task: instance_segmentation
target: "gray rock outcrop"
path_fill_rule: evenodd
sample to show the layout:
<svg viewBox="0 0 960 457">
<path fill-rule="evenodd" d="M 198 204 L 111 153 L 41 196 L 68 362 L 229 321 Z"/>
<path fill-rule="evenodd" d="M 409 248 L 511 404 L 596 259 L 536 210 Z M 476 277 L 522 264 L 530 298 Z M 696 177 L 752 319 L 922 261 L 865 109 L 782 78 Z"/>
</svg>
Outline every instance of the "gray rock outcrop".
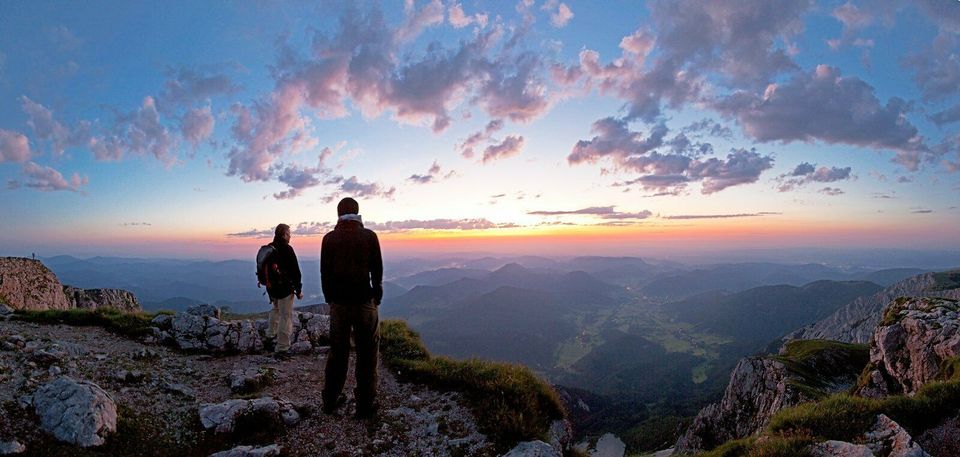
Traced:
<svg viewBox="0 0 960 457">
<path fill-rule="evenodd" d="M 0 302 L 16 310 L 70 309 L 71 305 L 63 291 L 63 287 L 55 274 L 39 261 L 24 258 L 12 257 L 0 257 Z"/>
<path fill-rule="evenodd" d="M 712 448 L 729 440 L 742 438 L 756 433 L 765 427 L 774 413 L 784 408 L 812 400 L 802 390 L 798 389 L 791 383 L 787 367 L 781 362 L 769 358 L 753 357 L 741 360 L 733 371 L 728 385 L 720 402 L 709 405 L 700 411 L 687 431 L 678 440 L 674 449 L 677 454 L 693 453 Z"/>
<path fill-rule="evenodd" d="M 281 455 L 282 448 L 275 444 L 263 447 L 245 446 L 238 446 L 229 450 L 218 452 L 210 455 L 209 457 L 275 457 Z"/>
<path fill-rule="evenodd" d="M 199 409 L 199 416 L 204 429 L 223 434 L 230 434 L 236 431 L 237 422 L 241 419 L 247 419 L 263 428 L 282 425 L 289 426 L 296 424 L 301 418 L 291 403 L 281 400 L 275 400 L 269 396 L 250 400 L 238 399 L 232 399 L 221 403 L 211 404 L 202 404 Z"/>
<path fill-rule="evenodd" d="M 944 361 L 960 356 L 960 303 L 953 300 L 929 298 L 900 298 L 890 304 L 883 313 L 883 320 L 875 330 L 870 355 L 870 369 L 868 382 L 858 390 L 860 395 L 875 398 L 898 394 L 913 395 L 924 385 L 937 379 L 941 374 L 941 367 Z"/>
<path fill-rule="evenodd" d="M 859 298 L 839 309 L 827 318 L 796 331 L 786 336 L 784 340 L 799 339 L 822 339 L 855 343 L 868 343 L 883 314 L 883 309 L 892 301 L 899 297 L 939 297 L 960 299 L 960 289 L 939 290 L 937 277 L 938 273 L 925 273 L 896 283 L 873 295 Z"/>
<path fill-rule="evenodd" d="M 126 312 L 137 312 L 142 311 L 141 304 L 135 295 L 129 291 L 118 289 L 82 289 L 71 286 L 63 286 L 64 293 L 73 308 L 88 309 L 101 309 L 105 308 L 114 309 Z"/>
<path fill-rule="evenodd" d="M 266 339 L 269 325 L 266 319 L 234 321 L 221 320 L 213 316 L 213 312 L 199 311 L 192 312 L 182 312 L 172 316 L 159 314 L 152 322 L 155 327 L 155 336 L 158 340 L 167 342 L 183 350 L 216 353 L 250 353 L 263 351 L 263 340 Z M 294 312 L 293 331 L 291 338 L 291 352 L 309 352 L 328 344 L 329 336 L 329 316 L 319 314 Z"/>
<path fill-rule="evenodd" d="M 15 440 L 11 441 L 6 441 L 0 442 L 0 455 L 12 455 L 21 454 L 26 452 L 26 447 L 21 443 Z"/>
<path fill-rule="evenodd" d="M 61 377 L 41 386 L 32 396 L 32 402 L 43 429 L 59 440 L 83 447 L 99 446 L 103 444 L 108 436 L 116 431 L 117 413 L 115 404 L 111 397 L 98 386 L 90 382 L 74 380 L 68 377 Z"/>
</svg>

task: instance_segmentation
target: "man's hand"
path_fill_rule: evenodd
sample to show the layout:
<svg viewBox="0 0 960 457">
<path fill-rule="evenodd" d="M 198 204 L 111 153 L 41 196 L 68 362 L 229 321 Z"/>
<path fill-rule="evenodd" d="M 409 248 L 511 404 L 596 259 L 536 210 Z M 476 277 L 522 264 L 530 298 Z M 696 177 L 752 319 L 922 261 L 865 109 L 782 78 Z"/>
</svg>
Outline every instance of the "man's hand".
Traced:
<svg viewBox="0 0 960 457">
<path fill-rule="evenodd" d="M 303 300 L 301 299 L 303 298 L 302 291 L 298 291 L 296 294 L 297 299 Z"/>
</svg>

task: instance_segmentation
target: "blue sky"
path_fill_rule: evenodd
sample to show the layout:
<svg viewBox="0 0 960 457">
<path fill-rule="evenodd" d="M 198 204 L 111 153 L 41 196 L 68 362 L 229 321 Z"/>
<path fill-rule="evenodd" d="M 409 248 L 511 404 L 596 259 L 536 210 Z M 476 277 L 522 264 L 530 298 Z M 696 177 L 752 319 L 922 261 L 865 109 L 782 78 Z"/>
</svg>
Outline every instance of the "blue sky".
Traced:
<svg viewBox="0 0 960 457">
<path fill-rule="evenodd" d="M 23 255 L 26 249 L 48 253 L 240 257 L 279 221 L 294 225 L 302 244 L 312 247 L 333 222 L 336 199 L 357 196 L 369 226 L 383 232 L 387 243 L 412 252 L 443 239 L 443 248 L 516 249 L 515 238 L 543 253 L 643 251 L 649 245 L 778 247 L 829 244 L 935 249 L 958 243 L 960 169 L 960 2 L 931 0 L 912 2 L 698 2 L 453 1 L 407 2 L 85 2 L 2 2 L 0 10 L 0 208 L 5 216 L 0 253 Z M 579 247 L 577 240 L 607 240 Z"/>
</svg>

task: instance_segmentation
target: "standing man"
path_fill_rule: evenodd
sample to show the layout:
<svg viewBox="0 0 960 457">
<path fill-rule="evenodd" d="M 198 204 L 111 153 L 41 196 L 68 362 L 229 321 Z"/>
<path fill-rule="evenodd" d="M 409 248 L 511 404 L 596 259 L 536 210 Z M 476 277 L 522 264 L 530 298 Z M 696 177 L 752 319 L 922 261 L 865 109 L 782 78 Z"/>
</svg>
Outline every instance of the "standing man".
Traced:
<svg viewBox="0 0 960 457">
<path fill-rule="evenodd" d="M 356 352 L 355 376 L 357 385 L 355 391 L 357 419 L 372 418 L 376 412 L 376 402 L 378 375 L 379 327 L 378 308 L 383 294 L 382 283 L 383 267 L 380 246 L 376 233 L 363 227 L 357 201 L 351 198 L 343 198 L 337 206 L 338 220 L 334 230 L 324 236 L 321 249 L 321 274 L 322 290 L 330 309 L 330 332 L 331 346 L 325 369 L 325 382 L 323 392 L 323 412 L 331 414 L 346 401 L 342 394 L 348 367 L 351 330 L 354 337 Z"/>
<path fill-rule="evenodd" d="M 289 358 L 290 339 L 293 329 L 293 310 L 294 296 L 302 300 L 302 277 L 295 252 L 290 243 L 291 234 L 289 225 L 279 224 L 275 230 L 275 236 L 270 246 L 274 247 L 274 252 L 269 259 L 270 277 L 270 285 L 267 289 L 273 307 L 269 314 L 269 325 L 267 335 L 271 343 L 275 342 L 275 356 L 282 361 Z"/>
</svg>

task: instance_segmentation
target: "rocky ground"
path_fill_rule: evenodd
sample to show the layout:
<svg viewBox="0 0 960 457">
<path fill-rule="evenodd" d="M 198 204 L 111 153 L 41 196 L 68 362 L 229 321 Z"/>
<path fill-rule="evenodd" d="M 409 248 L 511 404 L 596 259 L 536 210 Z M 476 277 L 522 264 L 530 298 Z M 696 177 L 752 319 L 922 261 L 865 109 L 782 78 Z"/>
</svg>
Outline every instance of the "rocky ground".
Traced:
<svg viewBox="0 0 960 457">
<path fill-rule="evenodd" d="M 353 418 L 352 370 L 345 389 L 348 403 L 332 416 L 320 412 L 325 356 L 322 349 L 280 361 L 266 355 L 190 355 L 165 347 L 120 337 L 100 328 L 36 324 L 9 320 L 0 322 L 0 445 L 15 441 L 25 446 L 27 455 L 208 455 L 240 445 L 279 445 L 284 455 L 491 455 L 492 447 L 477 430 L 473 416 L 456 394 L 437 392 L 418 385 L 401 383 L 381 364 L 380 409 L 375 419 L 362 421 Z M 63 376 L 92 382 L 104 390 L 117 405 L 117 429 L 102 446 L 83 449 L 59 442 L 43 430 L 30 396 L 42 386 Z M 198 414 L 202 405 L 220 403 L 232 399 L 254 399 L 264 397 L 285 401 L 295 408 L 298 419 L 287 425 L 249 423 L 236 425 L 231 433 L 206 432 Z M 235 372 L 250 377 L 260 374 L 262 386 L 242 384 L 242 375 L 231 389 L 231 373 Z"/>
</svg>

